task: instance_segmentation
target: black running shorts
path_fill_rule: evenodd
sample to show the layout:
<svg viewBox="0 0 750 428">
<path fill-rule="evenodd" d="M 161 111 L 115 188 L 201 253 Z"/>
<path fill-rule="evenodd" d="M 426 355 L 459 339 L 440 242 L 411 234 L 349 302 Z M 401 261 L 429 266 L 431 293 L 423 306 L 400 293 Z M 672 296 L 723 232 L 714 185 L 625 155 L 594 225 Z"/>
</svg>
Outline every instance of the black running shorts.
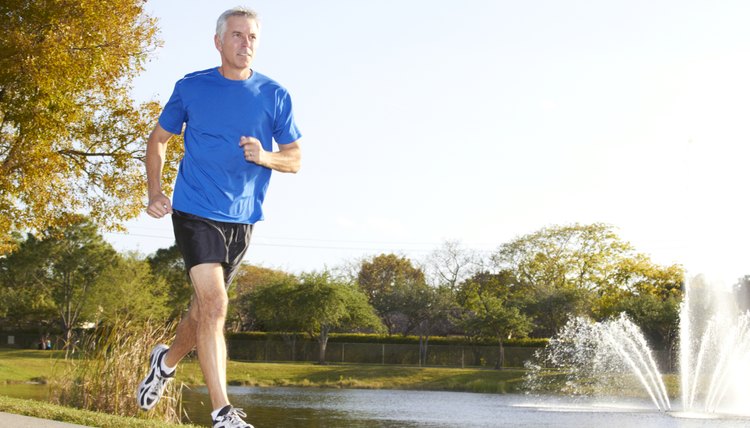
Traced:
<svg viewBox="0 0 750 428">
<path fill-rule="evenodd" d="M 225 285 L 228 288 L 235 276 L 250 243 L 253 225 L 222 222 L 212 220 L 184 212 L 173 210 L 172 219 L 176 243 L 182 254 L 188 273 L 193 266 L 205 263 L 219 263 L 223 266 Z"/>
</svg>

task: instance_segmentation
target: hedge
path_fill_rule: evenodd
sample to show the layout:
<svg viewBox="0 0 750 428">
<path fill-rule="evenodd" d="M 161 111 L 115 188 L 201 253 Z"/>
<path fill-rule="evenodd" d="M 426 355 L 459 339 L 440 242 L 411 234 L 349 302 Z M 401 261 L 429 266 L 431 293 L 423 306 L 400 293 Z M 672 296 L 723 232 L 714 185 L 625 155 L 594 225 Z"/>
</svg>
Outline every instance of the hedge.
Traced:
<svg viewBox="0 0 750 428">
<path fill-rule="evenodd" d="M 329 343 L 372 343 L 395 344 L 419 344 L 419 336 L 390 335 L 355 333 L 332 333 L 329 337 Z M 257 341 L 268 340 L 282 340 L 292 334 L 296 334 L 300 336 L 304 339 L 309 339 L 309 336 L 305 333 L 255 332 L 248 332 L 228 333 L 226 338 L 234 340 L 253 340 Z M 472 342 L 461 336 L 429 336 L 429 343 L 432 345 L 446 345 L 469 346 L 475 345 L 488 346 L 497 346 L 497 341 L 493 339 L 485 339 Z M 504 340 L 502 345 L 512 347 L 543 347 L 547 345 L 549 339 L 543 338 L 520 338 L 514 339 Z"/>
</svg>

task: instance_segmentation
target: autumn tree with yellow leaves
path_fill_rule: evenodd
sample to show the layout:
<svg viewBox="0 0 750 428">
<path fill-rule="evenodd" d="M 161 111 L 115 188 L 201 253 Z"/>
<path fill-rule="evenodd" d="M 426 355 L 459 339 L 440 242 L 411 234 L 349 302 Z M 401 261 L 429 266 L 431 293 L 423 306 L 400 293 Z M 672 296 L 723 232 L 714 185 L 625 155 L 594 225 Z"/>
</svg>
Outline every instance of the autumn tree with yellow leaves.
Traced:
<svg viewBox="0 0 750 428">
<path fill-rule="evenodd" d="M 158 115 L 159 105 L 153 101 L 137 105 L 130 95 L 132 80 L 142 70 L 148 58 L 160 44 L 156 20 L 145 13 L 143 0 L 3 0 L 0 8 L 0 256 L 12 248 L 14 231 L 38 231 L 67 224 L 74 214 L 84 214 L 102 228 L 116 228 L 124 220 L 135 217 L 143 209 L 145 193 L 143 158 L 145 154 L 145 141 Z M 167 162 L 165 183 L 170 183 L 175 171 L 174 162 Z"/>
</svg>

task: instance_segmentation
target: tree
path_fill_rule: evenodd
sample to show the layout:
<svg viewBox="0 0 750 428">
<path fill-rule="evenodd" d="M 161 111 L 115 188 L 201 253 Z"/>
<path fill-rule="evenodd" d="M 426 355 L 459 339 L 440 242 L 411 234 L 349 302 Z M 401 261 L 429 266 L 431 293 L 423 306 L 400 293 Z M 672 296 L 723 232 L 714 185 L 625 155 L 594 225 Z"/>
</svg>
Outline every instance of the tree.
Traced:
<svg viewBox="0 0 750 428">
<path fill-rule="evenodd" d="M 292 316 L 296 303 L 294 294 L 298 286 L 299 281 L 297 277 L 292 276 L 284 278 L 280 278 L 273 282 L 256 287 L 249 293 L 247 300 L 249 304 L 247 309 L 259 322 L 267 331 L 292 332 L 301 331 L 297 323 L 297 319 Z"/>
<path fill-rule="evenodd" d="M 419 357 L 420 365 L 426 365 L 429 340 L 430 336 L 440 332 L 444 334 L 448 334 L 451 324 L 451 315 L 456 305 L 452 290 L 448 286 L 434 287 L 423 285 L 402 290 L 400 298 L 402 302 L 402 311 L 406 321 L 406 326 L 404 334 L 415 333 L 419 338 Z"/>
<path fill-rule="evenodd" d="M 151 320 L 157 322 L 166 320 L 171 312 L 169 290 L 165 280 L 152 273 L 148 261 L 140 259 L 133 253 L 117 256 L 111 264 L 107 266 L 98 278 L 92 293 L 92 299 L 96 306 L 96 314 L 98 319 L 107 322 L 125 319 L 129 321 L 142 322 Z"/>
<path fill-rule="evenodd" d="M 50 228 L 39 238 L 32 235 L 6 258 L 6 263 L 12 267 L 4 269 L 6 285 L 19 285 L 25 289 L 32 290 L 39 305 L 45 309 L 54 308 L 63 331 L 67 350 L 71 342 L 73 329 L 83 321 L 91 321 L 96 318 L 97 303 L 92 297 L 102 275 L 117 259 L 117 253 L 99 234 L 95 225 L 85 217 L 78 216 L 73 223 L 64 228 Z"/>
<path fill-rule="evenodd" d="M 359 329 L 379 330 L 383 326 L 369 303 L 365 295 L 353 285 L 340 282 L 335 279 L 327 272 L 303 274 L 297 281 L 284 280 L 280 283 L 259 287 L 254 294 L 258 314 L 269 328 L 285 331 L 303 331 L 319 343 L 319 364 L 325 364 L 325 353 L 330 332 Z"/>
<path fill-rule="evenodd" d="M 628 314 L 629 319 L 638 325 L 653 345 L 671 350 L 677 337 L 680 304 L 683 298 L 684 269 L 679 265 L 661 266 L 654 263 L 645 255 L 637 254 L 620 261 L 612 276 L 612 280 L 608 286 L 602 288 L 598 299 L 594 302 L 593 311 L 595 318 L 599 320 L 615 317 L 624 312 Z"/>
<path fill-rule="evenodd" d="M 156 279 L 166 282 L 168 289 L 168 299 L 171 310 L 170 319 L 178 318 L 188 307 L 193 291 L 185 266 L 182 255 L 176 244 L 166 249 L 160 249 L 146 259 L 152 272 Z"/>
<path fill-rule="evenodd" d="M 137 106 L 129 95 L 132 78 L 140 72 L 148 58 L 158 45 L 156 20 L 143 13 L 145 0 L 114 0 L 103 2 L 96 0 L 5 0 L 0 5 L 3 35 L 0 39 L 0 254 L 6 254 L 14 244 L 10 234 L 14 230 L 41 231 L 70 224 L 77 212 L 86 212 L 94 224 L 115 228 L 122 220 L 134 217 L 141 211 L 144 188 L 142 165 L 146 138 L 158 114 L 159 106 L 154 101 Z M 175 172 L 174 162 L 167 162 L 164 183 L 170 183 Z M 178 159 L 180 153 L 171 151 L 170 160 Z"/>
<path fill-rule="evenodd" d="M 254 297 L 253 293 L 257 288 L 272 284 L 282 284 L 295 281 L 294 275 L 282 271 L 262 267 L 242 264 L 239 269 L 231 289 L 232 296 L 230 303 L 231 312 L 228 318 L 229 324 L 233 326 L 233 331 L 249 331 L 258 325 L 258 318 L 255 310 L 257 306 L 254 301 Z"/>
<path fill-rule="evenodd" d="M 456 241 L 445 241 L 441 247 L 433 252 L 428 256 L 425 264 L 427 268 L 426 271 L 430 273 L 430 283 L 434 286 L 447 286 L 451 290 L 455 291 L 460 283 L 468 278 L 477 271 L 481 271 L 483 264 L 481 257 L 474 251 L 462 247 L 460 243 Z"/>
<path fill-rule="evenodd" d="M 475 336 L 492 338 L 498 341 L 498 356 L 495 369 L 502 368 L 504 361 L 504 351 L 503 340 L 514 337 L 525 337 L 531 330 L 533 326 L 531 318 L 521 312 L 521 301 L 515 297 L 510 273 L 506 271 L 498 274 L 494 274 L 487 272 L 480 272 L 461 284 L 458 294 L 458 301 L 463 310 L 458 322 L 466 332 Z"/>
<path fill-rule="evenodd" d="M 591 315 L 591 306 L 598 293 L 612 282 L 612 275 L 621 260 L 633 255 L 633 250 L 629 243 L 622 241 L 609 225 L 598 224 L 553 226 L 518 238 L 501 246 L 492 257 L 498 271 L 511 272 L 513 284 L 525 288 L 529 303 L 527 309 L 534 317 L 537 325 L 536 334 L 540 336 L 550 336 L 556 333 L 571 316 Z"/>
<path fill-rule="evenodd" d="M 368 298 L 369 302 L 375 309 L 385 325 L 390 335 L 396 332 L 404 332 L 403 319 L 403 299 L 401 298 L 407 290 L 421 287 L 426 283 L 423 272 L 412 265 L 411 261 L 404 257 L 400 257 L 394 254 L 382 254 L 369 260 L 362 261 L 357 281 L 361 289 Z"/>
<path fill-rule="evenodd" d="M 48 286 L 41 280 L 46 274 L 43 264 L 38 261 L 45 257 L 47 251 L 44 244 L 30 233 L 25 240 L 19 239 L 15 251 L 0 259 L 0 316 L 3 320 L 4 325 L 20 328 L 27 328 L 48 325 L 56 320 L 57 314 L 55 303 L 51 296 Z"/>
</svg>

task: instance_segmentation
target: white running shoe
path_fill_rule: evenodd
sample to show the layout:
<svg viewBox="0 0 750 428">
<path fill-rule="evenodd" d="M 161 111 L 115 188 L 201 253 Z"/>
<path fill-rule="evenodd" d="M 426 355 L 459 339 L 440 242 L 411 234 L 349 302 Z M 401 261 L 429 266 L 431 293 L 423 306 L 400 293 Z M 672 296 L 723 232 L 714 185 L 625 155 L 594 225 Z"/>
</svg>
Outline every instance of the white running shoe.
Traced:
<svg viewBox="0 0 750 428">
<path fill-rule="evenodd" d="M 248 416 L 239 408 L 235 408 L 230 405 L 227 405 L 219 411 L 219 413 L 213 421 L 213 428 L 254 428 L 253 426 L 245 422 L 242 418 Z"/>
<path fill-rule="evenodd" d="M 160 344 L 153 349 L 150 358 L 150 368 L 147 376 L 140 384 L 137 391 L 137 400 L 141 409 L 148 410 L 152 409 L 160 399 L 167 385 L 174 377 L 174 372 L 167 374 L 162 371 L 161 366 L 162 360 L 169 349 L 166 345 Z"/>
</svg>

